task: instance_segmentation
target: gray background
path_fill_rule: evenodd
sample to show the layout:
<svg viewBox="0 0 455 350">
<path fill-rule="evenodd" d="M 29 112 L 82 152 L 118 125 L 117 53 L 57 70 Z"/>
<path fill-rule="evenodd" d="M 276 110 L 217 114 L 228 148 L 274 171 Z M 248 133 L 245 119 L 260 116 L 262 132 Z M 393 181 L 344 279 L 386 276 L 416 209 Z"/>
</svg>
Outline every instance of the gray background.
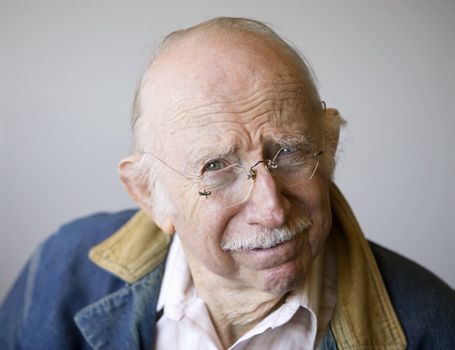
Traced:
<svg viewBox="0 0 455 350">
<path fill-rule="evenodd" d="M 321 94 L 330 106 L 338 107 L 349 123 L 344 132 L 336 180 L 351 204 L 367 236 L 372 239 L 418 261 L 455 286 L 454 228 L 455 224 L 454 148 L 455 50 L 455 2 L 451 0 L 421 1 L 237 1 L 52 1 L 0 1 L 0 127 L 0 200 L 0 298 L 4 295 L 34 247 L 64 222 L 98 211 L 113 211 L 133 206 L 117 179 L 116 164 L 128 151 L 130 141 L 129 114 L 135 88 L 150 51 L 166 33 L 216 15 L 250 16 L 272 23 L 276 30 L 297 45 L 310 61 L 318 77 Z"/>
</svg>

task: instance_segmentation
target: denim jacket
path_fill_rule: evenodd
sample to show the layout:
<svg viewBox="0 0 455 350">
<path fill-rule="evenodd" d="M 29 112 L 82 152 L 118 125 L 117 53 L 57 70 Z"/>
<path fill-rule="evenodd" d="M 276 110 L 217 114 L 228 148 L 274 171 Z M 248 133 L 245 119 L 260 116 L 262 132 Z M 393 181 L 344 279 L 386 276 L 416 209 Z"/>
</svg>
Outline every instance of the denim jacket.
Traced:
<svg viewBox="0 0 455 350">
<path fill-rule="evenodd" d="M 0 349 L 128 349 L 153 349 L 154 331 L 157 317 L 156 307 L 170 238 L 159 230 L 142 212 L 131 210 L 113 214 L 99 214 L 73 222 L 64 226 L 39 247 L 27 264 L 0 309 Z M 455 292 L 431 273 L 414 263 L 365 239 L 349 207 L 336 187 L 332 186 L 331 197 L 334 220 L 331 234 L 335 244 L 338 279 L 338 303 L 328 330 L 321 345 L 321 349 L 455 349 Z"/>
</svg>

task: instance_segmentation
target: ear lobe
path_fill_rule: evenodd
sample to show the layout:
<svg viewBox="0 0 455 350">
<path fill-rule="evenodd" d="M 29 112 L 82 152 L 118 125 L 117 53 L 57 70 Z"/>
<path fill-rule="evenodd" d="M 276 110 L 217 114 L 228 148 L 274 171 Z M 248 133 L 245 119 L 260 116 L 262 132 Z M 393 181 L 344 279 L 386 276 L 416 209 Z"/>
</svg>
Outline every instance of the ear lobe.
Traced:
<svg viewBox="0 0 455 350">
<path fill-rule="evenodd" d="M 168 215 L 161 219 L 159 223 L 157 221 L 157 224 L 161 229 L 164 232 L 171 235 L 175 233 L 175 228 L 173 222 L 173 221 L 170 215 Z"/>
<path fill-rule="evenodd" d="M 160 215 L 155 215 L 154 209 L 152 206 L 152 201 L 151 199 L 153 194 L 150 191 L 147 179 L 142 178 L 138 176 L 137 169 L 135 165 L 139 160 L 139 156 L 135 155 L 122 160 L 118 166 L 118 173 L 121 181 L 129 195 L 150 218 L 166 233 L 173 234 L 175 231 L 171 215 L 168 213 Z"/>
</svg>

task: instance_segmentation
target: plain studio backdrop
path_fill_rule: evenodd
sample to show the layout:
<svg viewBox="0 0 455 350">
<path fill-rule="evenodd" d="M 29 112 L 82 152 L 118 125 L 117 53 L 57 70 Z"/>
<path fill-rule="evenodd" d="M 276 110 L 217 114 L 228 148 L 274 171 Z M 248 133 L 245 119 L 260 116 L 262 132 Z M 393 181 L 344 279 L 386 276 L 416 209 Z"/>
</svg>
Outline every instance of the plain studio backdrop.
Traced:
<svg viewBox="0 0 455 350">
<path fill-rule="evenodd" d="M 367 237 L 419 262 L 455 287 L 455 192 L 454 121 L 455 79 L 455 4 L 454 0 L 410 1 L 210 1 L 20 1 L 0 2 L 0 49 L 1 175 L 0 287 L 0 299 L 4 296 L 35 246 L 65 222 L 99 211 L 114 211 L 135 206 L 118 181 L 116 168 L 118 161 L 128 153 L 130 142 L 129 118 L 135 88 L 152 49 L 168 32 L 220 15 L 253 17 L 269 23 L 305 55 L 316 73 L 321 95 L 330 107 L 336 107 L 349 122 L 344 131 L 335 179 L 350 203 Z"/>
</svg>

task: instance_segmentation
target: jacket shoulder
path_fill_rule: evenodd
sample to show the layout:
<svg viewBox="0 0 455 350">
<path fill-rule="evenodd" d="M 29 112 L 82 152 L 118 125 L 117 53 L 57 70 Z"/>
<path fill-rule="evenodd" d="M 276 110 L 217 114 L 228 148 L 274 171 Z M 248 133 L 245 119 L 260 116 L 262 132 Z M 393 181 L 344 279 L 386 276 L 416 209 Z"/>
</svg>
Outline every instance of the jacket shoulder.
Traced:
<svg viewBox="0 0 455 350">
<path fill-rule="evenodd" d="M 92 247 L 116 232 L 137 210 L 127 210 L 116 213 L 100 213 L 81 218 L 64 225 L 40 245 L 29 260 L 0 308 L 0 348 L 28 348 L 43 349 L 52 343 L 52 349 L 68 349 L 75 348 L 82 349 L 86 345 L 73 320 L 74 315 L 82 308 L 104 296 L 121 288 L 125 283 L 99 268 L 88 259 L 88 252 Z"/>
<path fill-rule="evenodd" d="M 370 244 L 393 305 L 407 338 L 409 349 L 449 349 L 455 344 L 455 291 L 434 274 L 416 263 L 396 253 L 377 244 L 370 242 Z"/>
<path fill-rule="evenodd" d="M 63 225 L 52 235 L 48 238 L 45 244 L 53 243 L 60 244 L 67 244 L 68 240 L 76 240 L 91 246 L 100 242 L 108 237 L 117 230 L 138 211 L 134 209 L 130 209 L 114 213 L 97 213 L 74 220 Z"/>
<path fill-rule="evenodd" d="M 128 221 L 137 210 L 127 210 L 116 213 L 99 213 L 77 219 L 64 225 L 55 233 L 48 238 L 37 250 L 31 261 L 39 257 L 39 266 L 47 269 L 41 271 L 40 279 L 42 279 L 47 275 L 59 273 L 62 276 L 69 277 L 78 282 L 87 282 L 94 277 L 93 272 L 98 279 L 108 273 L 100 269 L 89 260 L 88 255 L 90 249 L 110 236 Z"/>
<path fill-rule="evenodd" d="M 57 232 L 52 235 L 38 248 L 30 262 L 37 266 L 36 275 L 36 283 L 49 279 L 55 280 L 58 275 L 58 280 L 54 281 L 56 286 L 60 288 L 65 288 L 64 282 L 70 282 L 71 287 L 79 286 L 89 293 L 91 287 L 97 286 L 94 290 L 102 289 L 102 282 L 107 282 L 111 283 L 113 277 L 90 261 L 88 257 L 89 250 L 95 245 L 108 238 L 130 219 L 137 210 L 126 210 L 115 213 L 99 213 L 77 219 L 62 226 Z M 103 290 L 102 293 L 108 292 Z"/>
</svg>

